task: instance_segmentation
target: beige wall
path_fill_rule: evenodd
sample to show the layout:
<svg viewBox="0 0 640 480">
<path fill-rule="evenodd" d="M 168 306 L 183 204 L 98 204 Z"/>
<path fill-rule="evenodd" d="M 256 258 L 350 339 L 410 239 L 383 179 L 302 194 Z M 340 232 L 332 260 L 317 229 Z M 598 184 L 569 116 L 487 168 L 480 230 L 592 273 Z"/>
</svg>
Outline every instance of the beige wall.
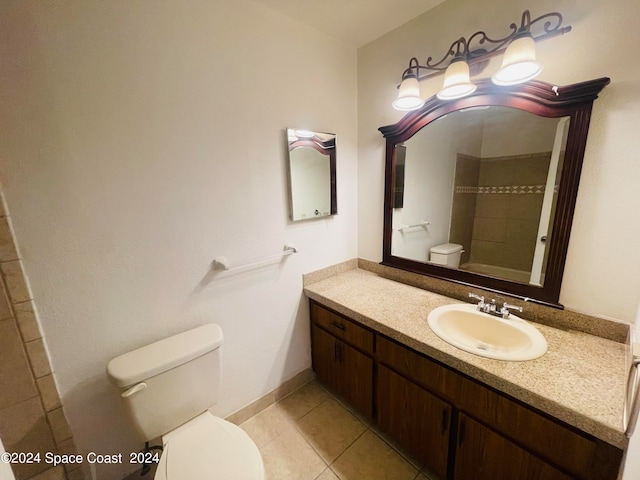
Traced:
<svg viewBox="0 0 640 480">
<path fill-rule="evenodd" d="M 80 0 L 53 2 L 3 1 L 0 16 L 0 132 L 0 177 L 60 388 L 61 397 L 80 452 L 125 453 L 142 448 L 121 410 L 118 393 L 108 382 L 104 369 L 111 358 L 157 339 L 209 322 L 219 323 L 224 331 L 222 388 L 214 413 L 226 417 L 310 367 L 308 305 L 302 294 L 302 273 L 357 257 L 356 48 L 247 0 L 171 2 L 147 0 L 109 2 Z M 294 225 L 288 220 L 285 127 L 337 133 L 338 216 Z M 238 275 L 213 274 L 210 266 L 214 258 L 224 254 L 232 265 L 275 254 L 287 243 L 294 243 L 301 253 Z M 96 478 L 111 479 L 135 469 L 135 465 L 95 465 Z"/>
<path fill-rule="evenodd" d="M 569 34 L 538 44 L 538 59 L 546 66 L 539 79 L 561 85 L 607 76 L 613 79 L 595 102 L 560 300 L 568 308 L 589 314 L 633 322 L 640 299 L 640 250 L 636 247 L 640 234 L 640 216 L 628 213 L 640 211 L 640 197 L 637 193 L 640 174 L 639 150 L 640 64 L 627 58 L 640 44 L 640 31 L 635 27 L 640 13 L 640 3 L 635 0 L 614 0 L 606 3 L 598 0 L 571 1 L 567 0 L 535 2 L 494 0 L 480 2 L 449 0 L 414 20 L 358 50 L 358 138 L 359 144 L 358 203 L 369 207 L 359 210 L 359 255 L 370 260 L 381 260 L 384 169 L 384 141 L 376 128 L 397 122 L 403 115 L 391 107 L 401 75 L 411 57 L 417 56 L 423 63 L 428 56 L 439 57 L 455 39 L 482 30 L 494 36 L 506 33 L 510 22 L 519 21 L 522 10 L 531 9 L 533 17 L 551 11 L 560 11 L 573 29 Z M 441 77 L 423 84 L 423 95 L 428 96 L 440 88 Z M 499 66 L 497 58 L 482 76 L 490 76 Z"/>
</svg>

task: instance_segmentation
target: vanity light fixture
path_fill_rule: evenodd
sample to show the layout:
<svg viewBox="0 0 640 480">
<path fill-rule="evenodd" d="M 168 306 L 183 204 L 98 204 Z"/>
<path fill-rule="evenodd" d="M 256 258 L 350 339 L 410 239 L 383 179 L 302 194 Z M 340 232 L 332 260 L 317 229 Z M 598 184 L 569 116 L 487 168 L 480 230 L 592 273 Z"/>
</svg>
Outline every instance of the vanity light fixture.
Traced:
<svg viewBox="0 0 640 480">
<path fill-rule="evenodd" d="M 412 58 L 410 62 L 410 67 L 403 74 L 402 82 L 399 88 L 398 98 L 393 103 L 393 107 L 398 110 L 405 111 L 409 111 L 417 109 L 423 106 L 424 102 L 420 95 L 419 83 L 416 74 L 413 69 L 412 66 L 415 60 L 415 68 L 419 67 L 418 64 L 417 59 Z"/>
<path fill-rule="evenodd" d="M 475 91 L 477 87 L 471 83 L 469 66 L 462 55 L 456 55 L 448 66 L 446 71 L 442 89 L 437 93 L 437 97 L 441 100 L 450 100 L 460 98 L 469 95 Z"/>
<path fill-rule="evenodd" d="M 397 99 L 393 103 L 394 108 L 401 110 L 415 110 L 425 105 L 419 90 L 419 82 L 431 77 L 445 73 L 443 88 L 436 96 L 442 100 L 451 100 L 472 94 L 476 89 L 470 80 L 470 69 L 480 71 L 487 65 L 489 59 L 504 52 L 502 67 L 491 79 L 496 85 L 512 85 L 525 82 L 534 78 L 541 72 L 543 66 L 536 61 L 535 42 L 545 40 L 569 32 L 572 26 L 562 26 L 562 15 L 557 12 L 548 13 L 531 20 L 530 11 L 524 10 L 519 27 L 514 22 L 509 26 L 511 33 L 503 38 L 491 39 L 482 31 L 476 32 L 467 39 L 462 37 L 454 41 L 442 59 L 434 64 L 432 56 L 428 58 L 424 66 L 414 57 L 410 59 L 409 66 L 403 73 Z M 532 34 L 532 27 L 539 30 L 537 34 Z"/>
<path fill-rule="evenodd" d="M 503 57 L 503 61 L 501 69 L 492 76 L 493 83 L 500 85 L 512 85 L 522 83 L 530 80 L 539 75 L 543 68 L 541 64 L 536 61 L 535 41 L 529 30 L 531 22 L 529 12 L 524 11 L 521 26 L 507 48 Z"/>
</svg>

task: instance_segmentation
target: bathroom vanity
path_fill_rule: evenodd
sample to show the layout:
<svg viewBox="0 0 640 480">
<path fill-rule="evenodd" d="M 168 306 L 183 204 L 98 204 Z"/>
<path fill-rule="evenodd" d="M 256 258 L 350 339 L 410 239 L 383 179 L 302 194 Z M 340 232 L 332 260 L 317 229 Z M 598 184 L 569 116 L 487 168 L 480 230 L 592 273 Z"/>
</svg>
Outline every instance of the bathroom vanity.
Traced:
<svg viewBox="0 0 640 480">
<path fill-rule="evenodd" d="M 627 442 L 622 425 L 627 345 L 588 334 L 535 324 L 548 341 L 549 350 L 542 358 L 525 362 L 510 362 L 487 359 L 459 350 L 437 337 L 427 325 L 427 314 L 436 307 L 457 302 L 453 299 L 384 278 L 369 271 L 355 268 L 312 283 L 306 281 L 305 292 L 310 300 L 313 369 L 321 381 L 361 413 L 369 418 L 414 456 L 444 479 L 616 479 Z"/>
</svg>

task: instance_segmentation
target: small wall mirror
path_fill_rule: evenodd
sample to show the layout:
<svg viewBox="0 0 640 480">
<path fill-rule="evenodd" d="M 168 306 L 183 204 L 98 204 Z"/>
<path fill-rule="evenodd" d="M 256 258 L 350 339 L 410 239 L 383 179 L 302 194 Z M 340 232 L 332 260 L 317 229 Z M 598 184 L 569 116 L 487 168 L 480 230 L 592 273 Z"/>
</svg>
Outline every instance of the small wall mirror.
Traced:
<svg viewBox="0 0 640 480">
<path fill-rule="evenodd" d="M 587 82 L 559 87 L 537 81 L 506 88 L 493 85 L 489 80 L 480 80 L 475 94 L 453 101 L 441 101 L 433 97 L 419 110 L 409 113 L 397 124 L 379 128 L 386 138 L 386 162 L 383 264 L 512 295 L 559 307 L 558 302 L 592 105 L 601 89 L 609 83 L 608 77 Z"/>
<path fill-rule="evenodd" d="M 336 181 L 336 134 L 317 132 L 300 129 L 288 128 L 286 132 L 287 136 L 289 173 L 290 213 L 292 221 L 297 221 L 315 219 L 337 214 Z"/>
</svg>

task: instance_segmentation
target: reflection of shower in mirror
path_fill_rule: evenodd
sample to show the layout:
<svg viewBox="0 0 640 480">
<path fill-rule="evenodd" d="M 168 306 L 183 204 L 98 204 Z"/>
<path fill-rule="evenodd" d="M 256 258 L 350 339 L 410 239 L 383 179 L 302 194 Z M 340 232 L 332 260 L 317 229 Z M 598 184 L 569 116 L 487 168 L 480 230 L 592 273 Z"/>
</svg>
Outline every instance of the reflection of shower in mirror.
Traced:
<svg viewBox="0 0 640 480">
<path fill-rule="evenodd" d="M 395 256 L 533 285 L 543 285 L 548 255 L 545 243 L 537 240 L 548 235 L 553 219 L 569 121 L 567 117 L 549 118 L 507 107 L 491 107 L 480 109 L 465 109 L 437 119 L 403 143 L 405 181 L 402 207 L 393 209 L 393 223 L 402 226 L 410 223 L 404 219 L 431 218 L 434 224 L 428 229 L 411 229 L 406 232 L 401 228 L 391 237 Z"/>
</svg>

